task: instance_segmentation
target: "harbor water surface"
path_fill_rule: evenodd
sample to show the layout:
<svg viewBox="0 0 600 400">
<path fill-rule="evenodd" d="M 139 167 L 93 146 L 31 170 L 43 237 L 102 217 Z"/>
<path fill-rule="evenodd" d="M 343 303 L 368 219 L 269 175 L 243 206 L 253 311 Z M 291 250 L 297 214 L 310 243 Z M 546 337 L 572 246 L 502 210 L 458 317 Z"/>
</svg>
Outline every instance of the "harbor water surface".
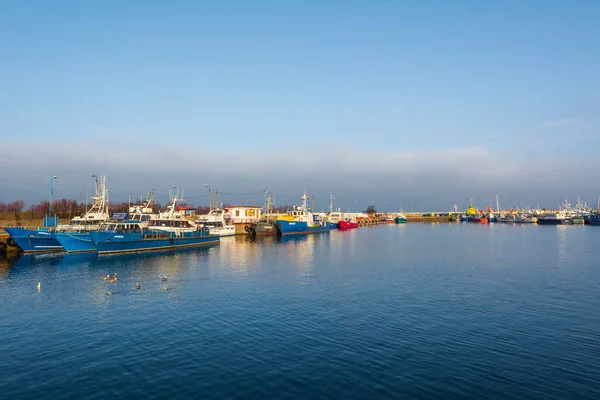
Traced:
<svg viewBox="0 0 600 400">
<path fill-rule="evenodd" d="M 30 255 L 0 260 L 0 397 L 9 399 L 200 398 L 362 399 L 383 398 L 426 399 L 600 399 L 600 268 L 597 247 L 600 237 L 600 228 L 577 226 L 528 226 L 457 224 L 409 224 L 377 226 L 348 231 L 285 238 L 224 237 L 219 245 L 194 250 L 113 256 Z M 116 284 L 102 279 L 117 272 Z"/>
</svg>

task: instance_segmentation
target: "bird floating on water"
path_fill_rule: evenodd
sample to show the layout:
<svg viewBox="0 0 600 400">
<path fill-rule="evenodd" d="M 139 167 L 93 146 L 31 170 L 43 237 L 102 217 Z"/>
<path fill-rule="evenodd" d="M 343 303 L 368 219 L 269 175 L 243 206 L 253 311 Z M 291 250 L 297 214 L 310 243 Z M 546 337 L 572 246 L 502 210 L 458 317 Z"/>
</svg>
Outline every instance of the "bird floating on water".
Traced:
<svg viewBox="0 0 600 400">
<path fill-rule="evenodd" d="M 162 277 L 162 281 L 167 281 L 167 276 L 166 275 Z"/>
<path fill-rule="evenodd" d="M 41 288 L 41 284 L 39 281 L 37 284 L 37 289 L 39 292 Z"/>
<path fill-rule="evenodd" d="M 107 277 L 103 277 L 103 280 L 109 280 L 110 279 L 110 275 L 105 276 Z"/>
<path fill-rule="evenodd" d="M 117 278 L 116 277 L 112 279 L 107 280 L 109 281 L 108 282 L 112 283 L 116 283 L 117 282 Z"/>
<path fill-rule="evenodd" d="M 170 289 L 166 284 L 163 289 L 165 290 L 163 291 L 166 291 Z"/>
<path fill-rule="evenodd" d="M 108 296 L 112 295 L 114 292 L 107 291 L 106 294 Z"/>
<path fill-rule="evenodd" d="M 140 289 L 140 287 L 139 283 L 136 283 L 136 289 Z"/>
</svg>

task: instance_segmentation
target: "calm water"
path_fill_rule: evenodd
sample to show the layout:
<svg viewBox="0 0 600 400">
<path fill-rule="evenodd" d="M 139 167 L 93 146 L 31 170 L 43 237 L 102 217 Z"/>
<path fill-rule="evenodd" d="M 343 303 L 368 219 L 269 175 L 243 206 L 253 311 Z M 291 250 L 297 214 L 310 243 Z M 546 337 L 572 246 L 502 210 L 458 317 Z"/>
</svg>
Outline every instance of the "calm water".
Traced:
<svg viewBox="0 0 600 400">
<path fill-rule="evenodd" d="M 597 252 L 600 229 L 586 226 L 432 225 L 411 224 L 381 226 L 315 236 L 274 239 L 223 238 L 220 245 L 186 252 L 97 257 L 93 256 L 40 255 L 0 260 L 0 398 L 67 399 L 145 398 L 344 399 L 374 398 L 457 399 L 471 398 L 534 399 L 600 398 L 600 269 Z M 101 277 L 117 272 L 118 283 L 105 282 Z"/>
</svg>

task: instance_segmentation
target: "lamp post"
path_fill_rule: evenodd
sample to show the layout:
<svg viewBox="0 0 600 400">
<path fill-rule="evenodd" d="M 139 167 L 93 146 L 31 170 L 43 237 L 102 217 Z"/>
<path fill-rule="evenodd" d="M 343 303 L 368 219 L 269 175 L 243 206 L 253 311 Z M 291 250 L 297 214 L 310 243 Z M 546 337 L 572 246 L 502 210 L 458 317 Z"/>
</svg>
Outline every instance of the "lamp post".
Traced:
<svg viewBox="0 0 600 400">
<path fill-rule="evenodd" d="M 52 176 L 54 177 L 50 178 L 50 201 L 49 205 L 48 218 L 50 218 L 51 217 L 53 201 L 53 180 L 59 178 L 56 176 Z"/>
<path fill-rule="evenodd" d="M 209 211 L 213 210 L 212 209 L 212 198 L 210 186 L 207 184 L 205 184 L 205 187 L 208 188 L 209 207 Z"/>
</svg>

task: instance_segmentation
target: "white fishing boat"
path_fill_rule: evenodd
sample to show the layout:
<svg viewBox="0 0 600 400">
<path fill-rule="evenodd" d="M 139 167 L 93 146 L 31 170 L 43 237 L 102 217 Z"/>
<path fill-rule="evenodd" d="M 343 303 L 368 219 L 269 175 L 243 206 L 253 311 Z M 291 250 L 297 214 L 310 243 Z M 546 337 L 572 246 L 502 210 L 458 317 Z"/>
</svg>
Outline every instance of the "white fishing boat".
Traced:
<svg viewBox="0 0 600 400">
<path fill-rule="evenodd" d="M 102 224 L 110 220 L 108 193 L 106 185 L 106 176 L 102 176 L 99 183 L 97 176 L 95 182 L 95 194 L 92 198 L 93 202 L 89 210 L 82 216 L 77 216 L 71 219 L 70 224 L 58 224 L 56 228 L 56 232 L 85 232 L 99 229 Z"/>
<path fill-rule="evenodd" d="M 152 216 L 148 224 L 148 228 L 154 231 L 175 232 L 177 235 L 185 232 L 194 232 L 198 230 L 197 226 L 186 218 L 185 215 L 177 210 L 177 205 L 179 201 L 184 201 L 178 197 L 178 190 L 175 194 L 169 191 L 171 205 L 168 206 L 166 211 L 160 213 L 156 216 Z"/>
<path fill-rule="evenodd" d="M 231 222 L 231 218 L 226 214 L 224 210 L 220 208 L 216 208 L 209 211 L 209 213 L 198 217 L 195 222 L 198 227 L 204 227 L 208 228 L 211 235 L 226 236 L 231 236 L 235 235 L 235 226 Z"/>
<path fill-rule="evenodd" d="M 133 205 L 129 207 L 129 213 L 128 220 L 131 221 L 139 222 L 139 226 L 144 227 L 148 226 L 149 222 L 154 216 L 155 219 L 158 215 L 153 212 L 154 198 L 154 193 L 151 191 L 148 199 L 145 203 L 141 201 L 139 205 Z"/>
</svg>

